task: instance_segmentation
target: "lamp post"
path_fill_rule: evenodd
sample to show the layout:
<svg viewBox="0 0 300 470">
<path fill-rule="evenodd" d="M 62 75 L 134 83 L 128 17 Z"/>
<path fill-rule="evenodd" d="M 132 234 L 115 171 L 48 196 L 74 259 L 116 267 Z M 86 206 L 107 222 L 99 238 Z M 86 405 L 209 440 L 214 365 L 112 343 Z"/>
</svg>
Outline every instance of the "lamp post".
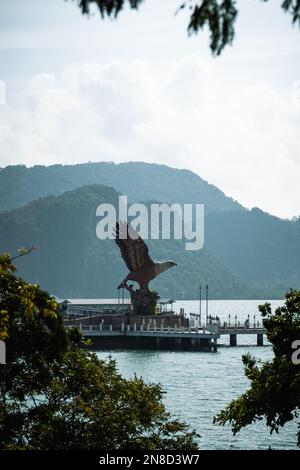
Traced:
<svg viewBox="0 0 300 470">
<path fill-rule="evenodd" d="M 201 323 L 202 307 L 202 292 L 201 283 L 199 286 L 199 321 L 200 325 L 199 325 L 201 328 Z"/>
<path fill-rule="evenodd" d="M 208 284 L 206 284 L 206 324 L 207 326 L 208 318 Z"/>
</svg>

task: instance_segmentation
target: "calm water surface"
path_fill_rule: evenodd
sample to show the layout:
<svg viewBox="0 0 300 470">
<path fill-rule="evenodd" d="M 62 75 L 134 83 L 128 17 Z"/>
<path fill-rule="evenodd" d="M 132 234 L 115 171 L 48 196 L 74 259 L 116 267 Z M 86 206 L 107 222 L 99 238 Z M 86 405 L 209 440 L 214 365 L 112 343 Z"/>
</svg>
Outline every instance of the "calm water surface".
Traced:
<svg viewBox="0 0 300 470">
<path fill-rule="evenodd" d="M 245 345 L 236 348 L 220 347 L 217 353 L 203 352 L 133 351 L 124 351 L 98 352 L 99 357 L 104 358 L 110 354 L 117 362 L 119 370 L 123 376 L 129 378 L 136 374 L 143 377 L 146 382 L 160 382 L 166 393 L 164 402 L 173 415 L 186 422 L 201 435 L 199 442 L 202 449 L 266 449 L 270 446 L 275 449 L 295 449 L 297 427 L 295 423 L 290 423 L 283 428 L 280 433 L 271 435 L 263 422 L 259 422 L 244 429 L 234 437 L 228 425 L 224 427 L 213 424 L 213 417 L 227 404 L 246 390 L 249 384 L 248 380 L 244 376 L 241 356 L 249 351 L 259 359 L 267 360 L 272 358 L 272 351 L 269 346 L 259 347 L 253 346 L 257 338 L 244 335 L 239 342 Z M 211 301 L 209 305 L 209 313 L 224 318 L 237 314 L 239 319 L 246 319 L 248 314 L 257 314 L 256 306 L 263 301 Z M 176 302 L 176 311 L 182 306 L 188 312 L 198 313 L 199 302 L 195 301 Z M 271 301 L 273 306 L 282 305 L 281 301 Z M 226 342 L 223 338 L 222 343 Z"/>
</svg>

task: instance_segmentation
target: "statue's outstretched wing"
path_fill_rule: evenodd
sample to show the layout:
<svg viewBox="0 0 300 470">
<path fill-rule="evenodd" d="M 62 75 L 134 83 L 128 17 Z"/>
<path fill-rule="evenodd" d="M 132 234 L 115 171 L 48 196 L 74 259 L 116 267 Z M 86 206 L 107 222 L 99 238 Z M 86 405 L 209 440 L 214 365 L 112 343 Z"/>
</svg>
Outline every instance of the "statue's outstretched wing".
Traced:
<svg viewBox="0 0 300 470">
<path fill-rule="evenodd" d="M 124 222 L 116 222 L 116 233 L 115 240 L 121 251 L 122 256 L 129 270 L 132 271 L 145 267 L 154 266 L 154 262 L 150 257 L 148 252 L 148 248 L 146 244 L 139 235 L 132 227 L 131 225 Z"/>
</svg>

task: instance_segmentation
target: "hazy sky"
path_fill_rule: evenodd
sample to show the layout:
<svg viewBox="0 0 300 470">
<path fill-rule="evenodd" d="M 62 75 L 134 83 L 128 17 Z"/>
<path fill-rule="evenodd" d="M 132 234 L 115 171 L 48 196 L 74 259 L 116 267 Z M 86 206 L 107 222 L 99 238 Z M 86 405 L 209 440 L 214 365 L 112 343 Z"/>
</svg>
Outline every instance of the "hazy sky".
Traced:
<svg viewBox="0 0 300 470">
<path fill-rule="evenodd" d="M 117 162 L 133 160 L 162 163 L 181 168 L 189 168 L 247 207 L 257 206 L 280 217 L 300 216 L 300 30 L 291 26 L 291 17 L 280 10 L 281 1 L 239 0 L 240 12 L 236 27 L 236 37 L 233 46 L 226 49 L 220 58 L 211 58 L 207 32 L 188 39 L 186 31 L 187 19 L 185 12 L 173 16 L 180 0 L 146 0 L 138 12 L 127 11 L 116 21 L 101 21 L 98 15 L 89 19 L 83 17 L 73 0 L 1 0 L 0 5 L 0 78 L 6 86 L 6 103 L 0 105 L 0 166 L 22 163 L 28 165 L 109 160 Z"/>
</svg>

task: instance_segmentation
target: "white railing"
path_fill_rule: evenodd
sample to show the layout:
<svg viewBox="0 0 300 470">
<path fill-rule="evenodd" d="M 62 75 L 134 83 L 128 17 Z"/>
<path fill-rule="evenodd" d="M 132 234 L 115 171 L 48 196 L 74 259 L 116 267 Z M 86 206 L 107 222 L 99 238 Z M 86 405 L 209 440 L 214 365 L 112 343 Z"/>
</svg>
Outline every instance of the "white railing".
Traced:
<svg viewBox="0 0 300 470">
<path fill-rule="evenodd" d="M 130 332 L 153 333 L 157 333 L 159 336 L 159 333 L 176 334 L 180 335 L 183 334 L 190 334 L 217 333 L 217 330 L 213 328 L 211 332 L 208 329 L 195 327 L 186 327 L 175 325 L 171 328 L 170 326 L 166 327 L 154 325 L 151 326 L 150 324 L 144 325 L 142 324 L 138 325 L 135 323 L 132 325 L 125 325 L 123 322 L 120 326 L 110 325 L 104 325 L 102 322 L 98 325 L 91 325 L 79 324 L 78 326 L 81 331 L 100 332 L 100 333 L 111 332 L 123 332 L 121 333 Z M 70 329 L 73 326 L 69 326 Z"/>
</svg>

